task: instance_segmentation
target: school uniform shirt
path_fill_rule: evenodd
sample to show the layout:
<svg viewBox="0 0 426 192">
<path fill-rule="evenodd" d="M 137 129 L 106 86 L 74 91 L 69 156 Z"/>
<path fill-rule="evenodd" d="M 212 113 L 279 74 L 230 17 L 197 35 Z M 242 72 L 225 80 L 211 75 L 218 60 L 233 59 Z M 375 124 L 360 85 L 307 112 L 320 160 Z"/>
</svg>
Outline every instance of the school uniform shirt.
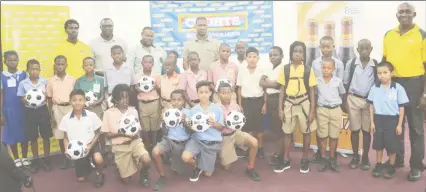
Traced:
<svg viewBox="0 0 426 192">
<path fill-rule="evenodd" d="M 95 95 L 97 99 L 101 99 L 100 98 L 104 93 L 105 89 L 104 84 L 104 78 L 100 76 L 96 75 L 93 76 L 92 80 L 89 80 L 86 75 L 84 75 L 76 80 L 75 87 L 73 88 L 78 89 L 80 89 L 84 91 L 86 93 L 90 91 L 92 91 Z"/>
<path fill-rule="evenodd" d="M 347 91 L 349 93 L 356 94 L 362 96 L 367 97 L 368 93 L 370 89 L 373 85 L 375 81 L 374 75 L 375 71 L 374 69 L 375 65 L 375 64 L 372 58 L 370 60 L 364 68 L 358 56 L 355 61 L 354 65 L 356 65 L 354 71 L 351 83 Z M 348 84 L 350 80 L 350 64 L 352 63 L 352 59 L 347 62 L 343 81 L 344 85 Z"/>
<path fill-rule="evenodd" d="M 84 142 L 86 145 L 92 142 L 96 135 L 96 131 L 102 126 L 102 122 L 96 114 L 92 112 L 87 110 L 83 110 L 80 119 L 76 117 L 73 111 L 67 113 L 62 119 L 58 127 L 58 129 L 62 131 L 67 133 L 68 139 L 69 141 L 76 140 Z"/>
<path fill-rule="evenodd" d="M 114 87 L 119 84 L 125 84 L 130 86 L 136 84 L 137 82 L 134 77 L 134 72 L 133 67 L 124 62 L 120 67 L 119 69 L 116 69 L 114 65 L 112 65 L 106 68 L 104 79 L 104 86 L 107 87 L 108 94 L 111 94 Z"/>
<path fill-rule="evenodd" d="M 228 63 L 224 65 L 221 64 L 220 60 L 217 61 L 213 62 L 208 72 L 208 81 L 210 81 L 216 84 L 218 80 L 222 79 L 226 79 L 230 81 L 232 86 L 236 86 L 235 85 L 237 81 L 238 73 L 238 65 L 231 61 L 228 61 Z"/>
<path fill-rule="evenodd" d="M 303 78 L 305 66 L 304 65 L 300 65 L 295 68 L 294 66 L 290 66 L 290 69 L 288 85 L 285 85 L 286 83 L 284 68 L 281 71 L 276 82 L 283 86 L 286 86 L 286 95 L 289 96 L 296 96 L 306 94 L 308 90 L 307 91 L 304 85 L 304 81 Z M 312 87 L 317 85 L 317 80 L 314 73 L 312 69 L 311 70 L 309 77 L 309 87 Z M 293 78 L 298 78 L 296 79 L 291 79 Z"/>
<path fill-rule="evenodd" d="M 33 84 L 29 78 L 27 78 L 19 83 L 17 95 L 21 97 L 25 96 L 25 95 L 28 91 L 32 89 L 36 89 L 40 90 L 45 93 L 46 93 L 47 80 L 44 78 L 40 76 L 39 77 L 36 84 Z M 46 104 L 45 100 L 40 106 L 42 106 Z"/>
<path fill-rule="evenodd" d="M 183 125 L 184 124 L 179 124 L 179 125 L 173 128 L 169 128 L 167 137 L 172 140 L 179 141 L 184 141 L 188 140 L 190 136 Z M 189 109 L 184 108 L 180 109 L 182 113 L 183 113 L 189 118 L 190 118 L 191 112 Z"/>
<path fill-rule="evenodd" d="M 200 104 L 196 104 L 195 106 L 191 108 L 191 117 L 197 113 L 201 112 L 210 116 L 212 116 L 216 123 L 220 124 L 220 125 L 224 126 L 224 117 L 222 108 L 218 105 L 214 103 L 210 103 L 210 104 L 206 111 L 202 108 Z M 214 127 L 211 127 L 204 132 L 197 132 L 193 134 L 192 133 L 192 137 L 198 139 L 198 140 L 211 141 L 222 141 L 222 137 L 221 132 Z"/>
<path fill-rule="evenodd" d="M 409 101 L 405 90 L 399 83 L 393 82 L 388 87 L 384 87 L 379 82 L 372 86 L 367 99 L 367 102 L 373 104 L 374 108 L 374 113 L 378 115 L 387 115 L 394 116 L 399 115 L 399 107 L 402 106 L 407 105 Z"/>
<path fill-rule="evenodd" d="M 196 74 L 190 69 L 188 70 L 187 70 L 183 73 L 180 76 L 179 86 L 178 87 L 186 92 L 190 100 L 197 100 L 198 98 L 197 92 L 196 89 L 196 85 L 199 81 L 206 80 L 207 80 L 207 74 L 206 72 L 201 70 L 201 68 Z"/>
<path fill-rule="evenodd" d="M 174 72 L 172 76 L 170 77 L 166 75 L 162 75 L 160 79 L 160 84 L 159 88 L 161 89 L 161 96 L 163 99 L 170 100 L 170 96 L 172 91 L 176 90 L 179 84 L 180 79 L 180 75 L 175 72 Z"/>
<path fill-rule="evenodd" d="M 317 80 L 318 83 L 316 87 L 318 95 L 318 105 L 321 106 L 328 106 L 333 107 L 342 104 L 342 100 L 340 96 L 341 95 L 345 94 L 345 91 L 344 86 L 342 80 L 337 77 L 333 77 L 328 81 L 330 82 L 326 83 L 323 77 L 318 77 Z"/>
<path fill-rule="evenodd" d="M 69 102 L 70 99 L 69 96 L 71 92 L 74 88 L 75 82 L 75 78 L 67 74 L 66 73 L 63 80 L 56 75 L 55 75 L 50 79 L 49 80 L 46 89 L 46 93 L 47 97 L 51 97 L 54 104 L 70 103 Z"/>
<path fill-rule="evenodd" d="M 264 92 L 263 88 L 259 85 L 260 80 L 263 75 L 267 75 L 265 69 L 261 68 L 258 64 L 254 70 L 253 73 L 249 72 L 248 68 L 246 67 L 241 68 L 238 74 L 237 85 L 241 87 L 241 95 L 246 98 L 249 97 L 262 97 L 264 93 Z"/>
<path fill-rule="evenodd" d="M 278 78 L 281 71 L 282 71 L 285 64 L 282 63 L 277 66 L 278 67 L 273 68 L 273 64 L 270 64 L 266 66 L 266 75 L 270 81 L 276 81 Z M 280 89 L 267 88 L 266 90 L 268 94 L 271 94 L 280 93 Z"/>
<path fill-rule="evenodd" d="M 234 111 L 241 112 L 241 109 L 239 105 L 235 103 L 233 103 L 231 102 L 228 106 L 222 105 L 224 104 L 219 104 L 223 111 L 224 117 L 224 121 L 226 121 L 227 116 L 229 113 Z M 235 131 L 233 131 L 233 130 L 226 127 L 225 127 L 222 132 L 224 134 L 229 134 Z"/>
<path fill-rule="evenodd" d="M 138 118 L 138 113 L 134 107 L 129 106 L 126 112 L 122 113 L 117 107 L 111 108 L 104 112 L 101 130 L 102 133 L 118 133 L 119 127 L 119 123 L 120 119 L 126 115 L 131 115 L 137 118 Z M 111 139 L 112 146 L 113 145 L 118 145 L 132 140 L 131 138 L 125 137 L 116 137 Z"/>
<path fill-rule="evenodd" d="M 343 62 L 338 59 L 339 58 L 333 57 L 332 58 L 335 63 L 335 69 L 333 72 L 333 76 L 335 76 L 341 79 L 345 78 L 344 77 L 344 66 Z M 317 77 L 321 77 L 322 75 L 322 68 L 323 58 L 322 57 L 315 59 L 312 63 L 312 67 L 314 70 L 315 76 Z"/>
<path fill-rule="evenodd" d="M 138 92 L 137 95 L 138 100 L 148 101 L 152 100 L 159 99 L 159 95 L 154 86 L 153 89 L 149 92 L 148 93 L 144 92 Z M 151 73 L 151 75 L 148 75 L 154 79 L 156 85 L 159 87 L 160 80 L 160 76 L 155 74 Z M 142 77 L 146 76 L 148 76 L 143 73 L 143 71 L 142 71 L 135 75 L 135 78 L 138 82 Z"/>
</svg>

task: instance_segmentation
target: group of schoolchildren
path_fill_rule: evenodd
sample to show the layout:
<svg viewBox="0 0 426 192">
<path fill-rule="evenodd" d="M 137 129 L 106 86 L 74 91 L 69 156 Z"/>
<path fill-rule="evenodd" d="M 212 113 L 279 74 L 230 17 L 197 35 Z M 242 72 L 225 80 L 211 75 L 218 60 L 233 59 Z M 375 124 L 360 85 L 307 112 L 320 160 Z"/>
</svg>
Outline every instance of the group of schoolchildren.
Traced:
<svg viewBox="0 0 426 192">
<path fill-rule="evenodd" d="M 297 127 L 303 136 L 303 155 L 300 164 L 300 173 L 308 173 L 311 162 L 319 163 L 320 173 L 329 169 L 340 172 L 336 152 L 341 126 L 342 110 L 348 113 L 351 124 L 351 139 L 354 155 L 349 166 L 354 169 L 360 166 L 364 170 L 371 168 L 368 156 L 371 139 L 370 133 L 374 133 L 373 149 L 377 150 L 377 162 L 372 176 L 390 178 L 395 176 L 395 153 L 398 149 L 398 144 L 404 112 L 403 106 L 409 102 L 402 86 L 392 81 L 393 66 L 386 62 L 378 63 L 369 57 L 373 47 L 369 40 L 363 39 L 358 44 L 359 58 L 350 59 L 345 67 L 342 62 L 333 56 L 334 40 L 327 36 L 320 40 L 321 57 L 308 66 L 304 64 L 306 57 L 306 47 L 304 43 L 296 41 L 290 45 L 289 64 L 283 64 L 284 53 L 280 47 L 274 46 L 269 53 L 270 64 L 262 66 L 258 63 L 260 54 L 256 48 L 251 47 L 246 50 L 246 63 L 238 64 L 230 62 L 231 47 L 223 43 L 219 51 L 220 59 L 212 64 L 208 72 L 199 69 L 200 58 L 196 52 L 189 52 L 187 59 L 190 68 L 179 75 L 175 71 L 177 59 L 169 55 L 164 62 L 166 74 L 160 76 L 151 73 L 155 58 L 149 55 L 144 56 L 141 63 L 143 70 L 138 74 L 134 74 L 132 67 L 123 62 L 123 48 L 117 45 L 112 47 L 113 68 L 107 69 L 103 78 L 94 74 L 95 60 L 89 56 L 81 62 L 86 74 L 76 79 L 66 73 L 67 59 L 61 54 L 54 59 L 55 76 L 47 80 L 40 76 L 40 63 L 33 58 L 27 62 L 26 73 L 17 69 L 19 58 L 15 51 L 4 52 L 4 61 L 8 69 L 1 74 L 1 107 L 3 111 L 0 122 L 5 126 L 3 142 L 9 145 L 17 167 L 27 167 L 34 173 L 41 167 L 52 170 L 49 158 L 51 137 L 58 139 L 64 161 L 61 169 L 74 166 L 78 181 L 82 181 L 96 167 L 96 186 L 102 186 L 105 176 L 103 172 L 106 149 L 114 155 L 114 163 L 124 183 L 129 181 L 129 177 L 139 172 L 141 185 L 150 186 L 148 172 L 152 157 L 159 176 L 153 189 L 159 190 L 164 186 L 166 179 L 163 162 L 168 157 L 171 161 L 171 169 L 178 174 L 192 168 L 191 181 L 196 182 L 202 173 L 208 177 L 214 173 L 216 158 L 226 171 L 238 159 L 236 149 L 248 150 L 247 176 L 257 182 L 261 178 L 254 169 L 256 157 L 264 158 L 264 131 L 263 116 L 267 117 L 271 131 L 280 137 L 277 144 L 275 172 L 279 173 L 291 167 L 290 151 L 294 143 L 294 134 Z M 120 118 L 129 115 L 139 117 L 142 129 L 141 134 L 129 137 L 118 131 Z M 65 156 L 69 140 L 81 140 L 87 143 L 86 157 L 75 161 L 70 160 Z M 162 114 L 169 108 L 178 108 L 184 114 L 178 127 L 168 128 L 162 122 Z M 25 94 L 30 89 L 39 89 L 45 92 L 47 100 L 37 108 L 23 107 L 27 102 Z M 224 124 L 227 114 L 232 111 L 242 112 L 247 120 L 242 130 L 231 130 Z M 208 114 L 210 128 L 203 132 L 191 131 L 191 115 L 199 112 Z M 149 92 L 140 92 L 138 80 L 144 76 L 155 78 L 155 87 Z M 316 131 L 319 149 L 312 160 L 308 159 L 312 131 Z M 89 91 L 95 92 L 96 100 L 87 107 L 85 95 Z M 39 158 L 37 138 L 43 138 L 44 158 Z M 358 153 L 360 129 L 363 136 L 363 153 L 361 157 Z M 388 163 L 382 165 L 382 155 L 385 148 L 390 158 Z M 27 157 L 29 140 L 34 158 L 31 163 Z M 18 156 L 17 143 L 21 143 L 22 157 Z M 329 158 L 326 154 L 327 138 L 329 143 Z M 108 97 L 114 106 L 108 106 Z M 218 81 L 226 78 L 229 82 Z"/>
</svg>

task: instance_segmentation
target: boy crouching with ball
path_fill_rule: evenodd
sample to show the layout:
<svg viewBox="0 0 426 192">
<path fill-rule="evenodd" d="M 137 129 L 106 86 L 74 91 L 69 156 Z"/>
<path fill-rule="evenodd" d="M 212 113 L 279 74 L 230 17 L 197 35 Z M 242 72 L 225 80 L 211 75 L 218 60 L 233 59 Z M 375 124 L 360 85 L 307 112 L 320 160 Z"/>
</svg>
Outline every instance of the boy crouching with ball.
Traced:
<svg viewBox="0 0 426 192">
<path fill-rule="evenodd" d="M 221 134 L 224 124 L 223 110 L 218 105 L 213 103 L 209 100 L 212 94 L 211 86 L 211 82 L 207 81 L 199 81 L 196 86 L 197 93 L 200 103 L 191 108 L 191 116 L 201 112 L 209 116 L 208 123 L 210 127 L 206 131 L 193 133 L 190 140 L 186 143 L 185 149 L 182 155 L 182 160 L 193 168 L 193 172 L 190 178 L 191 183 L 198 181 L 200 174 L 204 171 L 204 176 L 210 177 L 214 171 L 217 154 L 221 148 L 222 135 Z M 187 124 L 192 125 L 192 120 Z M 195 157 L 199 158 L 196 163 Z"/>
<path fill-rule="evenodd" d="M 84 182 L 86 177 L 92 171 L 92 164 L 94 164 L 96 168 L 96 178 L 95 183 L 96 187 L 102 186 L 104 182 L 103 166 L 104 162 L 100 150 L 98 140 L 100 135 L 99 131 L 102 123 L 98 116 L 92 112 L 84 109 L 85 99 L 85 93 L 80 89 L 75 89 L 70 94 L 70 100 L 73 110 L 65 115 L 62 119 L 58 127 L 58 129 L 64 132 L 64 145 L 67 146 L 69 142 L 73 140 L 83 141 L 87 144 L 87 148 L 85 152 L 86 156 L 75 161 L 75 172 L 79 182 Z M 66 146 L 65 150 L 69 150 Z"/>
<path fill-rule="evenodd" d="M 256 171 L 254 170 L 254 166 L 258 149 L 258 142 L 256 138 L 247 133 L 240 130 L 233 130 L 227 127 L 225 127 L 222 132 L 223 139 L 221 148 L 220 153 L 221 163 L 226 171 L 230 168 L 231 163 L 235 162 L 238 158 L 235 149 L 235 144 L 242 149 L 247 149 L 247 145 L 250 149 L 249 154 L 249 162 L 246 171 L 247 176 L 254 181 L 260 181 L 260 177 Z M 222 107 L 224 116 L 226 119 L 226 115 L 233 111 L 241 112 L 239 105 L 231 101 L 232 96 L 233 92 L 231 85 L 228 83 L 221 83 L 218 88 L 218 95 L 220 99 L 221 103 L 219 105 Z"/>
<path fill-rule="evenodd" d="M 161 156 L 165 153 L 171 153 L 171 169 L 178 173 L 183 173 L 185 168 L 187 167 L 182 160 L 181 156 L 185 148 L 185 145 L 189 139 L 190 135 L 188 131 L 186 130 L 187 126 L 185 118 L 189 118 L 190 110 L 185 108 L 185 94 L 183 90 L 173 90 L 170 97 L 172 106 L 174 109 L 178 109 L 182 112 L 181 121 L 182 122 L 175 127 L 167 127 L 167 122 L 166 125 L 167 131 L 167 135 L 154 147 L 153 152 L 153 157 L 155 161 L 155 165 L 158 172 L 160 176 L 155 184 L 154 190 L 158 191 L 162 189 L 166 181 L 163 164 Z"/>
</svg>

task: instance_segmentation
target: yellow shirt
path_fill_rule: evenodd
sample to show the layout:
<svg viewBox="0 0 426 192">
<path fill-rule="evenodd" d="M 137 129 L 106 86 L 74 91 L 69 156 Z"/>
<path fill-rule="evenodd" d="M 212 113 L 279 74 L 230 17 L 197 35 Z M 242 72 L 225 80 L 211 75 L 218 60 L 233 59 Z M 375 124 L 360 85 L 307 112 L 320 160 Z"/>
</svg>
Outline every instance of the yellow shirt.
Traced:
<svg viewBox="0 0 426 192">
<path fill-rule="evenodd" d="M 423 64 L 423 62 L 426 62 L 426 32 L 421 29 L 416 25 L 414 27 L 402 36 L 400 35 L 399 26 L 387 32 L 385 35 L 383 43 L 383 55 L 387 61 L 394 65 L 395 73 L 395 77 L 413 77 L 417 76 L 424 75 L 425 71 Z"/>
<path fill-rule="evenodd" d="M 301 95 L 307 93 L 307 91 L 304 85 L 303 75 L 304 73 L 304 65 L 299 65 L 296 69 L 293 64 L 290 67 L 290 73 L 289 78 L 295 77 L 299 79 L 291 79 L 288 81 L 288 85 L 286 89 L 286 95 L 289 96 L 296 96 Z M 316 80 L 312 67 L 310 72 L 309 79 L 309 87 L 312 87 L 317 85 L 317 78 Z M 285 86 L 285 81 L 286 83 L 284 72 L 284 66 L 283 69 L 279 74 L 278 78 L 276 82 L 282 85 L 283 86 Z"/>
<path fill-rule="evenodd" d="M 58 46 L 55 51 L 55 57 L 59 55 L 62 55 L 66 57 L 68 66 L 66 70 L 66 73 L 76 78 L 82 76 L 86 73 L 85 72 L 82 66 L 83 64 L 83 59 L 87 57 L 93 57 L 93 55 L 92 51 L 88 45 L 79 40 L 78 40 L 76 44 L 71 43 L 65 40 L 61 43 Z"/>
</svg>

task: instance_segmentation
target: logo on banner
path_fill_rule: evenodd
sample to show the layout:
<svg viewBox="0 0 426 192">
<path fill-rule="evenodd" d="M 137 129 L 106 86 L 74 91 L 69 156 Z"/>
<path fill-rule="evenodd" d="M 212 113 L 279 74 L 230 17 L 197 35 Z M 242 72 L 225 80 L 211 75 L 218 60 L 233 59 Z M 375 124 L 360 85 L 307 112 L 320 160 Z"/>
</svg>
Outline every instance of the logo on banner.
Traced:
<svg viewBox="0 0 426 192">
<path fill-rule="evenodd" d="M 195 26 L 197 16 L 198 17 L 205 17 L 208 21 L 209 31 L 219 31 L 242 30 L 248 30 L 248 12 L 234 12 L 232 13 L 212 13 L 208 14 L 204 13 L 196 14 L 178 14 L 178 20 L 179 32 L 196 32 Z"/>
</svg>

